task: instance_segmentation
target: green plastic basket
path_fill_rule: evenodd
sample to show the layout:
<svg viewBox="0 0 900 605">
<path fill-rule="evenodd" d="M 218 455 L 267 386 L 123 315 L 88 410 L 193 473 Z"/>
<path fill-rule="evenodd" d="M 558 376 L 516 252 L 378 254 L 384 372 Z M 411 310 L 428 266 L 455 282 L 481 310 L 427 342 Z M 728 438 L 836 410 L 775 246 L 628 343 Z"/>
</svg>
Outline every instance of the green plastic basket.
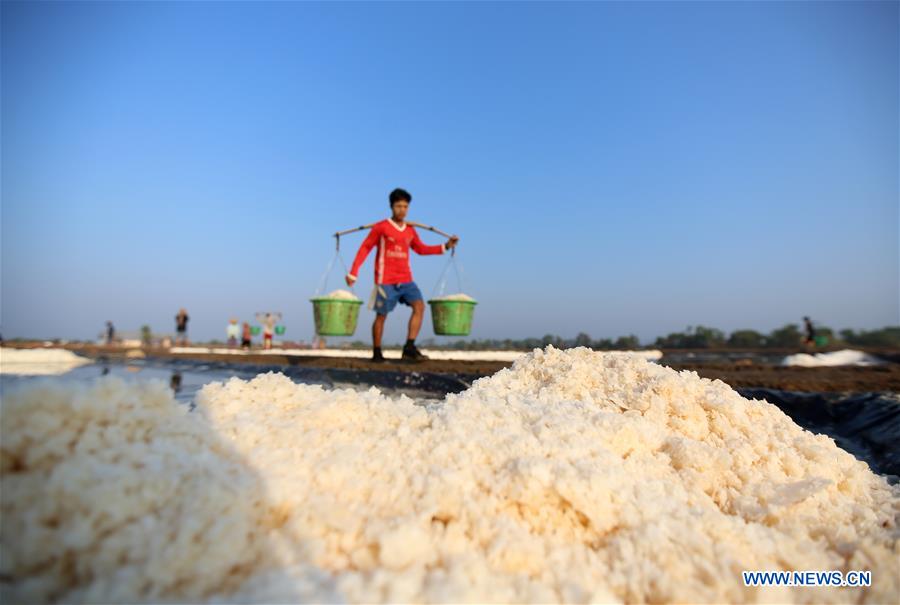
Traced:
<svg viewBox="0 0 900 605">
<path fill-rule="evenodd" d="M 474 309 L 477 302 L 473 301 L 439 300 L 428 300 L 431 310 L 434 334 L 439 335 L 466 336 L 471 332 Z"/>
<path fill-rule="evenodd" d="M 251 329 L 251 334 L 254 335 L 259 335 L 261 331 L 261 328 L 258 326 L 252 326 Z"/>
<path fill-rule="evenodd" d="M 819 335 L 814 337 L 815 347 L 824 347 L 828 345 L 829 339 L 827 335 Z"/>
<path fill-rule="evenodd" d="M 349 300 L 325 298 L 312 298 L 316 334 L 320 336 L 352 336 L 355 331 L 360 308 L 363 302 L 359 300 Z"/>
<path fill-rule="evenodd" d="M 275 329 L 275 334 L 278 335 L 282 335 L 284 334 L 286 330 L 285 326 L 276 326 Z"/>
</svg>

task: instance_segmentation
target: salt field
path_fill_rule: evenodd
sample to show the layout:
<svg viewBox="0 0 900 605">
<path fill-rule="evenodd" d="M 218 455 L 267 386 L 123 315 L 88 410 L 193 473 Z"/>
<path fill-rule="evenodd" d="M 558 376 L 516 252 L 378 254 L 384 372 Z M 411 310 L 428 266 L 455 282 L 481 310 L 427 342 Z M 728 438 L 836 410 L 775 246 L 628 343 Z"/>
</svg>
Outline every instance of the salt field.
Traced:
<svg viewBox="0 0 900 605">
<path fill-rule="evenodd" d="M 78 366 L 50 379 L 50 372 L 22 374 L 15 374 L 5 371 L 0 377 L 0 383 L 4 396 L 11 390 L 23 389 L 36 385 L 54 384 L 60 388 L 82 388 L 102 377 L 112 377 L 124 380 L 127 385 L 157 381 L 169 387 L 178 401 L 190 404 L 201 387 L 217 380 L 226 380 L 234 376 L 252 378 L 256 373 L 243 371 L 239 368 L 231 368 L 227 370 L 170 366 L 148 364 L 141 361 L 134 361 L 128 364 L 97 362 Z"/>
<path fill-rule="evenodd" d="M 123 379 L 128 386 L 157 381 L 169 386 L 178 402 L 191 404 L 202 387 L 213 382 L 227 380 L 234 377 L 250 380 L 259 374 L 255 366 L 246 367 L 236 364 L 201 363 L 190 361 L 183 362 L 147 359 L 131 359 L 124 361 L 110 361 L 85 359 L 89 363 L 79 363 L 73 367 L 52 363 L 44 364 L 35 362 L 28 365 L 10 365 L 0 376 L 0 388 L 4 393 L 36 385 L 56 385 L 62 388 L 80 388 L 93 383 L 99 377 L 113 377 Z M 294 382 L 305 384 L 317 384 L 331 388 L 342 388 L 356 390 L 367 390 L 371 384 L 336 380 L 326 374 L 315 372 L 298 372 L 285 369 Z M 398 379 L 395 386 L 380 386 L 382 392 L 393 395 L 405 394 L 423 400 L 432 400 L 440 383 L 427 390 Z M 56 355 L 48 355 L 47 359 L 55 359 Z"/>
<path fill-rule="evenodd" d="M 91 363 L 91 360 L 67 350 L 59 349 L 28 349 L 0 348 L 0 374 L 33 375 L 60 375 L 80 366 Z"/>
<path fill-rule="evenodd" d="M 438 360 L 483 361 L 514 361 L 526 355 L 526 351 L 471 351 L 437 350 L 425 348 L 421 351 L 431 359 Z M 268 350 L 254 350 L 252 354 L 287 355 L 292 355 L 314 357 L 339 357 L 363 359 L 371 358 L 372 352 L 366 349 L 308 349 L 279 348 Z M 218 354 L 239 356 L 249 354 L 239 348 L 211 347 L 196 347 L 172 347 L 169 351 L 176 354 Z M 664 354 L 658 350 L 642 350 L 628 353 L 650 360 L 660 360 Z M 385 349 L 383 353 L 386 359 L 401 359 L 401 350 Z"/>
<path fill-rule="evenodd" d="M 52 348 L 34 349 L 2 348 L 0 352 L 0 373 L 13 374 L 59 374 L 92 361 L 70 351 Z M 168 349 L 169 353 L 182 355 L 199 354 L 232 355 L 236 357 L 251 355 L 267 355 L 367 359 L 371 357 L 371 351 L 364 349 L 308 349 L 290 348 L 256 349 L 249 351 L 234 347 L 176 346 Z M 788 367 L 811 367 L 868 366 L 883 365 L 885 361 L 865 352 L 848 349 L 814 354 L 801 353 L 770 359 Z M 482 361 L 512 362 L 526 355 L 527 351 L 484 350 L 476 351 L 423 349 L 423 353 L 433 360 Z M 713 351 L 708 353 L 671 353 L 666 357 L 680 360 L 701 359 L 726 359 L 728 354 Z M 662 351 L 654 349 L 627 352 L 650 361 L 660 361 L 663 357 Z M 402 357 L 399 349 L 385 349 L 384 356 L 388 359 L 398 360 Z M 739 358 L 751 358 L 757 355 L 750 353 L 731 353 Z M 762 356 L 759 361 L 766 362 L 766 356 Z"/>
<path fill-rule="evenodd" d="M 194 412 L 174 398 L 166 381 L 126 381 L 120 375 L 61 386 L 57 380 L 37 379 L 4 391 L 2 405 L 3 602 L 99 602 L 168 601 L 261 602 L 892 602 L 900 589 L 895 563 L 900 552 L 900 491 L 827 438 L 804 431 L 774 405 L 744 398 L 723 383 L 672 370 L 632 355 L 550 348 L 530 354 L 459 394 L 432 401 L 386 395 L 377 389 L 329 389 L 271 374 L 213 382 L 196 391 Z M 873 587 L 800 589 L 743 587 L 739 572 L 749 569 L 808 569 L 871 570 Z"/>
</svg>

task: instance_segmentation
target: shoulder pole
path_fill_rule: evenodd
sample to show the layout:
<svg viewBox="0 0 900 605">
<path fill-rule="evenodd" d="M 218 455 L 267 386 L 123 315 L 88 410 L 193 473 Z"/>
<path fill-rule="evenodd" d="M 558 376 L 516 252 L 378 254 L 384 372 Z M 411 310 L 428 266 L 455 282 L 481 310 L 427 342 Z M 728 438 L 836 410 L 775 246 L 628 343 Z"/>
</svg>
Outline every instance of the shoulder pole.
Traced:
<svg viewBox="0 0 900 605">
<path fill-rule="evenodd" d="M 412 222 L 408 222 L 410 225 L 434 232 L 438 234 L 448 238 L 452 237 L 452 236 L 432 226 L 426 225 L 420 223 Z"/>
<path fill-rule="evenodd" d="M 371 228 L 376 224 L 372 223 L 373 224 L 364 225 L 357 227 L 334 233 L 334 237 L 336 238 L 336 249 L 339 249 L 341 236 Z M 408 220 L 407 224 L 433 232 L 448 238 L 452 237 L 452 236 L 436 228 L 436 227 L 414 222 L 409 222 Z"/>
<path fill-rule="evenodd" d="M 367 229 L 373 227 L 376 223 L 371 223 L 373 224 L 363 225 L 358 227 L 345 230 L 334 233 L 333 235 L 336 239 L 336 250 L 339 250 L 340 242 L 340 236 L 344 235 Z"/>
</svg>

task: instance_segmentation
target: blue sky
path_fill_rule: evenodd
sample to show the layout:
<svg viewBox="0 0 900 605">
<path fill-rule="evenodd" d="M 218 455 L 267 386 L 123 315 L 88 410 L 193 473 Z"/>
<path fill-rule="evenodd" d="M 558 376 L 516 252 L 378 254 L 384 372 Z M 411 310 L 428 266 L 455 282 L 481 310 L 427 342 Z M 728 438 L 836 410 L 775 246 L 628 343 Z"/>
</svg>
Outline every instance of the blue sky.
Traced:
<svg viewBox="0 0 900 605">
<path fill-rule="evenodd" d="M 898 103 L 898 2 L 813 3 L 2 3 L 2 8 L 2 283 L 0 320 L 3 336 L 91 338 L 109 318 L 126 331 L 148 322 L 156 331 L 171 331 L 178 307 L 189 308 L 194 338 L 222 338 L 228 316 L 248 317 L 257 310 L 281 309 L 291 339 L 310 338 L 313 323 L 309 301 L 334 248 L 331 232 L 388 216 L 387 193 L 400 185 L 414 194 L 410 218 L 458 233 L 467 291 L 479 300 L 473 337 L 571 336 L 583 330 L 598 338 L 633 333 L 645 340 L 695 324 L 767 330 L 807 315 L 831 327 L 875 328 L 899 322 Z M 413 271 L 426 296 L 432 293 L 445 259 L 414 256 Z M 387 340 L 402 338 L 408 311 L 390 316 Z M 362 238 L 357 234 L 343 242 L 348 264 Z M 364 310 L 357 336 L 367 338 L 371 312 Z M 357 291 L 367 298 L 372 260 Z"/>
</svg>

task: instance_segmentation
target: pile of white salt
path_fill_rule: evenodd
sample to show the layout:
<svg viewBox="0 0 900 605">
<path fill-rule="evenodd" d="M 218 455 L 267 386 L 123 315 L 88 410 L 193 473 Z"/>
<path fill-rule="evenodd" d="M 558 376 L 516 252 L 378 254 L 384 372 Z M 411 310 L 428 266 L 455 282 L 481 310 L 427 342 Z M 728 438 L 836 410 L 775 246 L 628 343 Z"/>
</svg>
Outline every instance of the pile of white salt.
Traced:
<svg viewBox="0 0 900 605">
<path fill-rule="evenodd" d="M 295 384 L 277 373 L 205 386 L 193 414 L 176 404 L 162 384 L 140 387 L 109 379 L 77 392 L 47 386 L 5 395 L 2 404 L 2 555 L 0 561 L 2 600 L 115 602 L 143 600 L 266 602 L 302 601 L 399 602 L 897 602 L 900 492 L 825 437 L 805 432 L 773 405 L 744 399 L 724 384 L 652 364 L 633 355 L 547 348 L 439 403 L 423 406 L 406 397 L 387 398 L 374 388 L 364 393 Z M 833 570 L 871 570 L 871 588 L 754 588 L 742 586 L 741 570 Z"/>
<path fill-rule="evenodd" d="M 92 362 L 92 360 L 78 355 L 71 351 L 63 349 L 51 348 L 19 349 L 15 348 L 0 348 L 0 374 L 29 375 L 46 375 L 63 374 L 75 368 Z"/>
<path fill-rule="evenodd" d="M 325 298 L 333 299 L 338 300 L 360 300 L 355 294 L 347 290 L 340 289 L 336 289 L 325 296 Z"/>
<path fill-rule="evenodd" d="M 458 293 L 456 294 L 448 295 L 432 299 L 438 301 L 457 301 L 472 302 L 476 302 L 475 299 L 463 293 Z"/>
</svg>

